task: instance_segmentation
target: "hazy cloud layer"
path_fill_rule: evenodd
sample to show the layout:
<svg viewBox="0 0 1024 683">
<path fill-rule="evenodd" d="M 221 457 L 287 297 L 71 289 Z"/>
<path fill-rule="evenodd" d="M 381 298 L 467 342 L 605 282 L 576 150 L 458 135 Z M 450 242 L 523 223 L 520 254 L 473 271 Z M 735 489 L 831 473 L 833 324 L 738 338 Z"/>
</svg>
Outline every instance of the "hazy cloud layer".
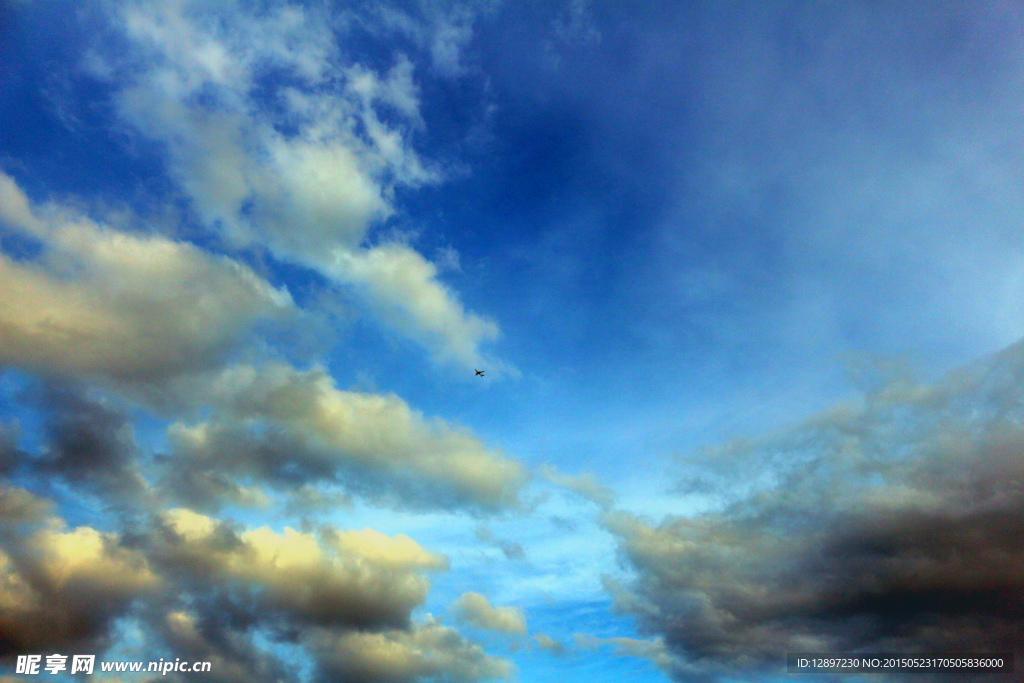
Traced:
<svg viewBox="0 0 1024 683">
<path fill-rule="evenodd" d="M 692 673 L 686 670 L 678 659 L 668 652 L 663 639 L 645 640 L 625 637 L 601 638 L 588 634 L 576 633 L 573 638 L 573 643 L 575 648 L 582 651 L 591 650 L 606 646 L 612 646 L 616 655 L 620 657 L 633 657 L 650 661 L 669 677 L 678 678 L 684 678 Z"/>
<path fill-rule="evenodd" d="M 371 529 L 340 530 L 325 526 L 316 534 L 289 529 L 246 528 L 181 508 L 158 513 L 149 524 L 128 534 L 102 532 L 84 525 L 69 531 L 48 502 L 21 488 L 3 485 L 0 498 L 0 656 L 43 651 L 83 650 L 102 653 L 115 642 L 115 619 L 129 619 L 148 640 L 147 647 L 166 647 L 173 656 L 213 663 L 212 681 L 224 682 L 296 680 L 293 669 L 259 643 L 259 637 L 298 646 L 321 680 L 372 681 L 478 680 L 510 677 L 511 664 L 490 656 L 455 631 L 432 620 L 414 624 L 411 611 L 422 605 L 430 586 L 425 572 L 447 569 L 447 561 L 403 535 L 387 536 Z M 186 680 L 180 673 L 168 680 Z"/>
<path fill-rule="evenodd" d="M 572 475 L 562 472 L 550 465 L 544 465 L 541 470 L 542 476 L 554 485 L 562 487 L 595 504 L 604 510 L 610 509 L 614 503 L 614 493 L 608 488 L 600 485 L 593 473 L 588 472 Z"/>
<path fill-rule="evenodd" d="M 681 680 L 768 670 L 782 653 L 802 651 L 1020 652 L 1024 647 L 1018 626 L 1024 592 L 1024 550 L 1018 540 L 1024 535 L 1024 393 L 1024 345 L 1020 344 L 929 387 L 898 379 L 867 396 L 862 405 L 836 408 L 775 436 L 704 451 L 686 464 L 695 473 L 683 490 L 747 483 L 738 499 L 720 511 L 689 518 L 668 517 L 656 524 L 621 511 L 607 513 L 604 524 L 619 538 L 621 552 L 637 573 L 634 583 L 606 582 L 619 608 L 637 616 L 644 628 L 661 636 L 668 651 L 686 665 L 675 674 Z"/>
<path fill-rule="evenodd" d="M 561 656 L 565 654 L 565 646 L 560 642 L 543 633 L 534 634 L 534 639 L 539 648 L 550 653 L 555 656 Z"/>
</svg>

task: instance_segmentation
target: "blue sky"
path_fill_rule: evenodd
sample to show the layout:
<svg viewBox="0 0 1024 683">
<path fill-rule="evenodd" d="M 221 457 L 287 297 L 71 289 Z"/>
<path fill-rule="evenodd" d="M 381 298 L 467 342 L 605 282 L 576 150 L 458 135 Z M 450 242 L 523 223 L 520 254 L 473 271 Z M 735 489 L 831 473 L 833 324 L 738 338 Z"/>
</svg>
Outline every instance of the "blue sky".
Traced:
<svg viewBox="0 0 1024 683">
<path fill-rule="evenodd" d="M 2 497 L 0 649 L 7 668 L 20 653 L 95 653 L 102 659 L 206 658 L 216 681 L 780 681 L 786 651 L 1022 651 L 1013 616 L 1021 592 L 1021 375 L 1024 316 L 1024 10 L 1016 3 L 680 3 L 433 1 L 335 3 L 15 0 L 0 4 L 0 458 Z"/>
</svg>

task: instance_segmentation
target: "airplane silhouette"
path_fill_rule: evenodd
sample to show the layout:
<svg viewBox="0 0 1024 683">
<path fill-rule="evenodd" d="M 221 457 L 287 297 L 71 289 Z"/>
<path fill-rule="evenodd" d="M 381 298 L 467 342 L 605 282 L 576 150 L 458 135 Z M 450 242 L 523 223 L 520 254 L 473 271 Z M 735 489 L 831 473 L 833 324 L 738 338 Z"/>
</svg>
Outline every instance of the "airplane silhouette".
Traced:
<svg viewBox="0 0 1024 683">
<path fill-rule="evenodd" d="M 475 370 L 476 374 L 476 376 L 480 376 L 483 377 L 485 371 L 477 370 Z"/>
</svg>

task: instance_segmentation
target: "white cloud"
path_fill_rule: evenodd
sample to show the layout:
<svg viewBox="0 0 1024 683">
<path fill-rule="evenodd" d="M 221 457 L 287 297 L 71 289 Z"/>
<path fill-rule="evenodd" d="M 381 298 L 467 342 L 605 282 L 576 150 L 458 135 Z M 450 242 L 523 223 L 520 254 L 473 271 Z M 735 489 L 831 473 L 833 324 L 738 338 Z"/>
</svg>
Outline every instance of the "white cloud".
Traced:
<svg viewBox="0 0 1024 683">
<path fill-rule="evenodd" d="M 436 267 L 413 250 L 400 245 L 362 246 L 374 226 L 395 213 L 395 189 L 440 181 L 440 173 L 426 165 L 411 145 L 412 132 L 423 127 L 412 61 L 400 54 L 391 68 L 383 73 L 344 60 L 332 30 L 332 18 L 306 6 L 275 7 L 261 14 L 251 13 L 240 5 L 166 2 L 120 4 L 115 22 L 134 48 L 124 57 L 95 52 L 89 59 L 94 74 L 118 81 L 117 113 L 140 135 L 161 142 L 169 154 L 169 172 L 187 194 L 204 223 L 238 246 L 261 245 L 282 259 L 303 264 L 353 287 L 385 324 L 427 346 L 436 361 L 458 363 L 468 367 L 481 361 L 480 346 L 497 338 L 497 324 L 465 311 L 457 296 L 438 280 Z"/>
<path fill-rule="evenodd" d="M 161 514 L 160 524 L 165 533 L 157 534 L 152 554 L 163 564 L 175 566 L 199 580 L 227 584 L 238 582 L 253 588 L 255 600 L 266 609 L 285 610 L 293 619 L 306 623 L 345 625 L 358 628 L 404 625 L 411 610 L 424 601 L 430 584 L 419 570 L 444 568 L 446 562 L 406 537 L 376 536 L 384 551 L 364 542 L 372 532 L 330 532 L 324 541 L 313 534 L 286 528 L 280 533 L 264 527 L 237 532 L 224 522 L 184 509 L 174 509 Z M 363 542 L 351 542 L 352 533 Z"/>
<path fill-rule="evenodd" d="M 165 656 L 168 650 L 176 657 L 214 662 L 217 679 L 232 683 L 292 680 L 295 676 L 273 650 L 253 636 L 256 630 L 308 659 L 321 679 L 410 681 L 436 680 L 469 681 L 510 677 L 513 669 L 507 661 L 489 656 L 455 631 L 429 619 L 413 624 L 411 612 L 423 604 L 430 586 L 426 572 L 447 569 L 447 559 L 429 551 L 405 535 L 386 535 L 371 529 L 341 530 L 325 525 L 315 533 L 265 527 L 247 528 L 182 508 L 160 511 L 128 537 L 83 526 L 68 531 L 60 518 L 50 516 L 51 503 L 17 487 L 0 484 L 0 637 L 10 651 L 60 651 L 68 649 L 107 651 L 123 626 L 135 630 Z"/>
<path fill-rule="evenodd" d="M 415 42 L 419 48 L 429 52 L 433 71 L 442 77 L 457 78 L 469 70 L 463 62 L 464 54 L 474 35 L 473 27 L 479 17 L 488 14 L 502 4 L 502 0 L 480 0 L 465 2 L 451 1 L 422 0 L 403 9 L 385 5 L 376 6 L 371 11 L 372 17 L 364 24 L 368 29 L 376 32 L 387 31 L 399 33 Z"/>
<path fill-rule="evenodd" d="M 447 568 L 447 559 L 427 551 L 405 534 L 401 534 L 391 537 L 371 529 L 367 528 L 360 531 L 337 532 L 333 537 L 334 543 L 345 551 L 356 554 L 371 562 L 394 569 L 407 570 L 411 568 L 438 569 Z"/>
</svg>

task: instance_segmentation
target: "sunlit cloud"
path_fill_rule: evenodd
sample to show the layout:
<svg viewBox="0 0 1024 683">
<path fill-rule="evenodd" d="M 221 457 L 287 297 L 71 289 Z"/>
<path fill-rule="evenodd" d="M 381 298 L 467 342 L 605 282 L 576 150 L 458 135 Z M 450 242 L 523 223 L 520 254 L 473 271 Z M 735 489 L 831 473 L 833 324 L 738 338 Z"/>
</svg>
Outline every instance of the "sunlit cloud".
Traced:
<svg viewBox="0 0 1024 683">
<path fill-rule="evenodd" d="M 246 266 L 224 257 L 213 255 L 190 244 L 155 235 L 119 231 L 54 203 L 34 207 L 10 176 L 0 175 L 0 217 L 7 226 L 42 244 L 39 258 L 24 261 L 0 253 L 0 285 L 7 295 L 0 299 L 0 362 L 40 372 L 76 372 L 140 385 L 203 369 L 219 362 L 232 347 L 241 344 L 259 320 L 280 319 L 294 309 L 288 292 L 269 285 Z"/>
<path fill-rule="evenodd" d="M 464 507 L 491 510 L 517 506 L 526 474 L 519 464 L 488 448 L 471 434 L 437 419 L 429 420 L 397 396 L 338 390 L 332 378 L 321 368 L 302 371 L 286 365 L 272 364 L 260 367 L 232 366 L 207 387 L 209 401 L 220 408 L 213 419 L 196 423 L 174 422 L 167 432 L 175 454 L 165 485 L 194 505 L 217 505 L 223 477 L 248 479 L 275 487 L 294 487 L 309 483 L 334 483 L 349 488 L 350 492 L 401 507 Z"/>
<path fill-rule="evenodd" d="M 336 25 L 318 10 L 289 4 L 260 14 L 232 4 L 213 6 L 178 3 L 125 3 L 112 17 L 122 36 L 136 49 L 128 56 L 97 50 L 90 55 L 93 74 L 116 82 L 118 115 L 140 135 L 164 145 L 169 155 L 169 171 L 191 201 L 204 224 L 238 247 L 263 247 L 281 259 L 309 267 L 352 287 L 386 326 L 423 344 L 436 361 L 470 366 L 481 361 L 481 346 L 497 338 L 497 324 L 465 310 L 455 293 L 439 280 L 436 266 L 408 247 L 396 244 L 367 245 L 372 229 L 396 213 L 395 190 L 439 182 L 443 175 L 424 161 L 412 146 L 413 134 L 423 128 L 412 61 L 399 53 L 390 69 L 380 72 L 346 60 L 334 40 Z M 268 101 L 261 93 L 269 78 L 283 79 Z"/>
</svg>

